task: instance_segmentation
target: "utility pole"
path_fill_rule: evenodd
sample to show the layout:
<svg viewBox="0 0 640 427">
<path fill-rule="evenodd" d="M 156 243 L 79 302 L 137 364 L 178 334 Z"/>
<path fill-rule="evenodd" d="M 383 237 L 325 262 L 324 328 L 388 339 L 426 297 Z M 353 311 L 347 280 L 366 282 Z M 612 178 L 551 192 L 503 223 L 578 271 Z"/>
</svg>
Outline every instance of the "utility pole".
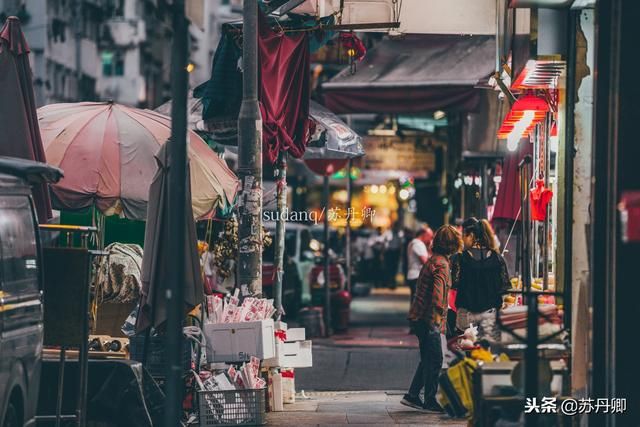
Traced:
<svg viewBox="0 0 640 427">
<path fill-rule="evenodd" d="M 325 209 L 323 216 L 323 224 L 324 246 L 323 250 L 324 262 L 323 266 L 324 284 L 324 312 L 325 336 L 328 337 L 332 335 L 331 325 L 332 327 L 331 310 L 330 265 L 330 241 L 329 220 L 328 216 L 330 189 L 328 171 L 325 171 L 323 178 L 323 205 Z"/>
<path fill-rule="evenodd" d="M 188 24 L 185 14 L 185 0 L 173 0 L 173 38 L 171 64 L 171 86 L 172 98 L 171 121 L 171 137 L 168 149 L 169 158 L 168 187 L 168 231 L 167 242 L 171 253 L 183 254 L 187 220 L 193 220 L 185 216 L 185 203 L 191 203 L 186 200 L 187 168 L 187 106 L 188 74 L 187 70 L 188 58 Z M 185 256 L 175 256 L 170 265 L 165 299 L 167 310 L 166 351 L 168 356 L 167 371 L 165 416 L 163 424 L 167 427 L 174 427 L 180 424 L 184 385 L 182 378 L 184 368 L 182 361 L 183 349 L 184 291 Z"/>
<path fill-rule="evenodd" d="M 262 280 L 261 276 L 262 264 L 262 225 L 261 221 L 262 205 L 262 120 L 258 102 L 258 0 L 244 0 L 243 9 L 243 53 L 242 60 L 243 82 L 243 98 L 238 120 L 239 148 L 238 174 L 242 184 L 241 197 L 239 204 L 239 214 L 238 284 L 243 295 L 262 295 Z"/>
</svg>

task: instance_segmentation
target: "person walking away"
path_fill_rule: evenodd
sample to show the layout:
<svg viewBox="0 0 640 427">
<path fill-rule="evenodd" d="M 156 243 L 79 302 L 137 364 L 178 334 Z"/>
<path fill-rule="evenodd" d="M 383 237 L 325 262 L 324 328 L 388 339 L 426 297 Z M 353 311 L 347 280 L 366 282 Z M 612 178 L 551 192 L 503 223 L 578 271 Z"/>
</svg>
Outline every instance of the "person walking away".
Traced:
<svg viewBox="0 0 640 427">
<path fill-rule="evenodd" d="M 431 256 L 422 268 L 418 279 L 415 296 L 408 317 L 419 341 L 420 361 L 409 389 L 401 401 L 402 405 L 437 413 L 444 412 L 435 398 L 439 376 L 443 361 L 441 334 L 446 331 L 447 303 L 448 291 L 451 285 L 451 273 L 449 260 L 450 256 L 460 251 L 462 242 L 459 232 L 451 226 L 442 226 L 436 232 L 433 241 Z M 420 393 L 424 388 L 424 400 L 420 399 Z"/>
<path fill-rule="evenodd" d="M 386 282 L 391 289 L 396 289 L 396 277 L 398 270 L 403 240 L 403 231 L 399 222 L 395 222 L 392 228 L 386 231 L 384 235 L 385 243 L 385 258 L 384 256 L 386 271 Z"/>
<path fill-rule="evenodd" d="M 457 311 L 456 328 L 463 331 L 471 324 L 478 325 L 478 338 L 495 342 L 500 340 L 500 332 L 496 324 L 496 314 L 503 304 L 502 296 L 510 287 L 509 275 L 505 261 L 498 249 L 498 244 L 493 229 L 487 220 L 482 220 L 472 217 L 463 222 L 463 235 L 464 251 L 452 259 L 452 267 L 453 285 L 457 292 L 456 303 Z"/>
<path fill-rule="evenodd" d="M 385 253 L 384 255 L 385 243 L 382 227 L 378 227 L 375 234 L 371 238 L 371 244 L 374 256 L 372 267 L 373 281 L 373 285 L 377 288 L 383 286 L 385 277 L 384 261 Z"/>
<path fill-rule="evenodd" d="M 415 293 L 417 280 L 423 265 L 426 263 L 429 257 L 428 246 L 430 245 L 433 238 L 433 232 L 431 228 L 425 224 L 416 232 L 415 238 L 411 241 L 407 247 L 407 260 L 408 265 L 406 278 L 407 280 L 407 284 L 410 288 L 411 302 L 413 301 Z"/>
</svg>

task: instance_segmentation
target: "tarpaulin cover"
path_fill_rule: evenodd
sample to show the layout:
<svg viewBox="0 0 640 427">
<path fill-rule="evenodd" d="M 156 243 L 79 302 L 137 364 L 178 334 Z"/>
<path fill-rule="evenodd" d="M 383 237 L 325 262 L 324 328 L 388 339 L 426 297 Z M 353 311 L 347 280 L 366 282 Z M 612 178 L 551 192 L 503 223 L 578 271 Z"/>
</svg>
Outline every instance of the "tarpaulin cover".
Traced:
<svg viewBox="0 0 640 427">
<path fill-rule="evenodd" d="M 170 118 L 151 111 L 133 108 L 109 102 L 83 102 L 64 104 L 50 104 L 39 109 L 38 114 L 46 153 L 50 163 L 67 171 L 64 178 L 52 187 L 55 205 L 61 209 L 77 210 L 95 206 L 106 215 L 118 214 L 132 220 L 145 220 L 150 185 L 157 168 L 155 155 L 170 136 L 171 128 Z M 239 184 L 237 178 L 221 158 L 217 156 L 195 132 L 189 131 L 188 136 L 188 156 L 191 163 L 192 206 L 194 215 L 198 218 L 211 216 L 218 209 L 225 209 L 233 204 Z"/>
<path fill-rule="evenodd" d="M 29 48 L 17 17 L 8 17 L 0 33 L 0 156 L 16 157 L 46 163 L 45 153 L 40 133 L 36 112 L 35 97 L 32 82 L 32 74 L 28 58 Z M 46 223 L 52 216 L 48 185 L 43 182 L 33 186 L 34 200 L 39 222 Z"/>
<path fill-rule="evenodd" d="M 91 426 L 94 422 L 99 425 L 125 427 L 131 426 L 144 427 L 163 425 L 165 397 L 158 385 L 140 363 L 126 360 L 89 360 L 88 369 L 87 404 L 87 420 Z M 60 360 L 50 360 L 44 359 L 42 366 L 38 404 L 38 415 L 54 415 L 59 377 Z M 79 373 L 77 360 L 67 360 L 65 364 L 62 414 L 75 414 L 78 398 Z M 54 421 L 48 423 L 38 422 L 39 426 L 54 426 Z"/>
<path fill-rule="evenodd" d="M 454 111 L 473 111 L 477 108 L 480 94 L 478 89 L 474 89 L 477 83 L 495 70 L 495 37 L 486 35 L 465 36 L 461 35 L 407 35 L 400 39 L 385 39 L 369 51 L 362 62 L 357 64 L 357 71 L 352 75 L 349 69 L 344 70 L 322 86 L 326 107 L 337 114 L 360 113 L 418 113 L 437 110 Z"/>
</svg>

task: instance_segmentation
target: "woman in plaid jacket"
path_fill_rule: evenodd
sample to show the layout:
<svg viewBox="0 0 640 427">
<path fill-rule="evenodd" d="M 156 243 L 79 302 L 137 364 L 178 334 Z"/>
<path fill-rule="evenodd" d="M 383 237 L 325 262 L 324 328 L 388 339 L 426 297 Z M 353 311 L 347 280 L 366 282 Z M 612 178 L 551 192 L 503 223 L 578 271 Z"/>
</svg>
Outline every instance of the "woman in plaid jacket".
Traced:
<svg viewBox="0 0 640 427">
<path fill-rule="evenodd" d="M 443 360 L 440 334 L 445 334 L 448 303 L 448 292 L 451 286 L 451 278 L 449 257 L 462 249 L 462 240 L 458 231 L 453 226 L 442 226 L 436 231 L 432 245 L 432 255 L 422 269 L 417 283 L 415 297 L 412 303 L 408 317 L 419 340 L 420 354 L 420 361 L 408 392 L 403 398 L 401 403 L 407 406 L 432 412 L 440 413 L 444 412 L 436 400 L 437 383 Z M 420 400 L 420 392 L 424 387 L 424 400 Z"/>
</svg>

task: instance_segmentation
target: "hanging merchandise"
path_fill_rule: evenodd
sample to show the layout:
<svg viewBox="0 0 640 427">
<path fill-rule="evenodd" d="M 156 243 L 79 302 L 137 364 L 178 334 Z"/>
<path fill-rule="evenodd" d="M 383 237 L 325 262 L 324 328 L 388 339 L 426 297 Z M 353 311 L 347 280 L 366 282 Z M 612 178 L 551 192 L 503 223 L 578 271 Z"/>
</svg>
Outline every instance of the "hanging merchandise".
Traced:
<svg viewBox="0 0 640 427">
<path fill-rule="evenodd" d="M 534 221 L 545 221 L 547 214 L 547 207 L 553 196 L 553 191 L 545 187 L 545 182 L 541 179 L 537 179 L 535 188 L 530 190 L 531 218 Z"/>
<path fill-rule="evenodd" d="M 310 77 L 309 34 L 305 32 L 293 34 L 273 31 L 264 14 L 259 14 L 259 46 L 260 78 L 261 82 L 259 95 L 263 124 L 263 142 L 265 154 L 271 163 L 275 162 L 281 150 L 289 152 L 293 157 L 300 158 L 304 153 L 309 137 L 310 120 L 309 115 L 310 88 L 309 81 Z"/>
<path fill-rule="evenodd" d="M 366 48 L 361 40 L 352 32 L 346 33 L 340 33 L 340 41 L 349 59 L 350 73 L 355 75 L 356 67 L 356 61 L 362 61 L 366 54 Z"/>
</svg>

